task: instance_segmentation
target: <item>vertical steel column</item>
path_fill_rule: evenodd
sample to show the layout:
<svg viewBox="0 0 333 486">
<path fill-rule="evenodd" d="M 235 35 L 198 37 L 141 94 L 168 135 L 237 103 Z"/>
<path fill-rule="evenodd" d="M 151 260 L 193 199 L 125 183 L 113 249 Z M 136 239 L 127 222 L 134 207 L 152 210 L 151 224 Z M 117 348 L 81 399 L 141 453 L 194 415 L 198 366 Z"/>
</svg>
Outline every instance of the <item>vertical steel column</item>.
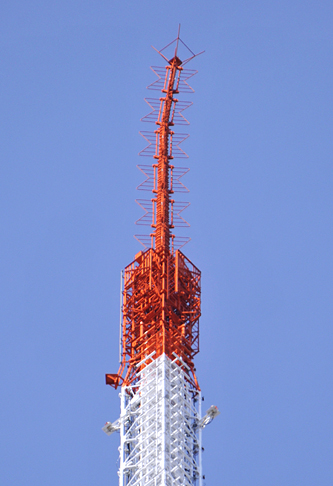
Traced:
<svg viewBox="0 0 333 486">
<path fill-rule="evenodd" d="M 187 375 L 181 366 L 164 354 L 155 360 L 151 361 L 141 372 L 139 382 L 133 387 L 122 387 L 121 396 L 121 410 L 122 424 L 120 430 L 120 449 L 119 486 L 192 486 L 197 485 L 202 486 L 201 477 L 201 431 L 197 426 L 201 418 L 200 408 L 201 398 L 200 393 L 190 385 Z"/>
</svg>

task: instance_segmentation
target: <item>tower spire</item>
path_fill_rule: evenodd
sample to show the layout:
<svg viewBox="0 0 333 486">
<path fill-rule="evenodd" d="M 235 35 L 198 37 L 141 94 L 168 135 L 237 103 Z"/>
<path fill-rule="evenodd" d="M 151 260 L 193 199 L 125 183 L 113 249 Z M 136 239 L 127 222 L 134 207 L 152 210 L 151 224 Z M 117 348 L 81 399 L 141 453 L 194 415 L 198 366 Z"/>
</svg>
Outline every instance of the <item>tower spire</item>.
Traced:
<svg viewBox="0 0 333 486">
<path fill-rule="evenodd" d="M 171 129 L 169 128 L 173 125 L 172 116 L 172 106 L 179 101 L 174 98 L 174 94 L 178 92 L 176 88 L 177 76 L 180 72 L 181 68 L 181 62 L 177 56 L 177 45 L 175 51 L 175 56 L 169 62 L 170 65 L 166 67 L 167 73 L 167 82 L 166 87 L 163 91 L 165 92 L 165 97 L 161 99 L 163 107 L 160 119 L 155 122 L 159 127 L 157 131 L 159 139 L 158 168 L 157 187 L 156 216 L 156 221 L 155 244 L 156 251 L 164 253 L 169 253 L 170 245 L 170 203 L 169 174 L 170 166 L 169 161 L 173 158 L 169 149 Z"/>
<path fill-rule="evenodd" d="M 201 391 L 195 374 L 194 357 L 199 351 L 199 320 L 201 313 L 201 271 L 179 250 L 183 240 L 173 233 L 174 227 L 188 225 L 179 213 L 190 204 L 174 200 L 174 192 L 188 192 L 180 179 L 189 169 L 173 166 L 174 159 L 188 157 L 179 145 L 189 135 L 174 132 L 174 126 L 188 124 L 182 113 L 193 103 L 178 100 L 178 94 L 194 92 L 187 82 L 196 72 L 182 67 L 196 55 L 180 40 L 179 29 L 177 39 L 158 52 L 167 63 L 166 67 L 152 67 L 159 79 L 147 88 L 161 90 L 161 98 L 145 99 L 153 111 L 144 117 L 142 121 L 155 122 L 155 131 L 140 132 L 149 144 L 140 154 L 153 157 L 153 165 L 138 166 L 147 178 L 137 189 L 152 191 L 153 197 L 149 200 L 136 200 L 146 213 L 136 223 L 152 226 L 151 234 L 136 236 L 147 248 L 137 254 L 132 262 L 124 270 L 122 313 L 121 362 L 118 374 L 106 374 L 106 383 L 116 388 L 121 387 L 121 416 L 114 424 L 108 422 L 103 429 L 109 435 L 120 429 L 120 453 L 119 486 L 202 486 L 201 455 L 201 430 L 219 413 L 215 407 L 211 407 L 205 416 L 201 418 Z M 179 57 L 180 43 L 190 52 L 191 56 L 182 62 Z M 168 59 L 163 52 L 175 42 L 173 57 Z"/>
</svg>

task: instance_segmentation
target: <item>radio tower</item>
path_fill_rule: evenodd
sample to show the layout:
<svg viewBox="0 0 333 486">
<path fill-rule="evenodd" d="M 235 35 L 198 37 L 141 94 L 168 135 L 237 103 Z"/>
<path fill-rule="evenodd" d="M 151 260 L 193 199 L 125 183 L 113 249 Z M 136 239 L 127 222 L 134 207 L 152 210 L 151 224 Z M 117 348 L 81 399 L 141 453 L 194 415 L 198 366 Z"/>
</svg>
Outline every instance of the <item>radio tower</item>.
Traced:
<svg viewBox="0 0 333 486">
<path fill-rule="evenodd" d="M 188 157 L 179 146 L 189 135 L 173 132 L 173 126 L 189 124 L 181 113 L 193 103 L 178 100 L 178 94 L 194 92 L 186 81 L 197 72 L 183 68 L 196 55 L 180 40 L 179 31 L 177 38 L 158 52 L 166 62 L 166 67 L 151 67 L 158 79 L 147 88 L 162 91 L 159 98 L 145 100 L 153 110 L 141 121 L 155 123 L 155 130 L 140 132 L 149 144 L 139 155 L 153 156 L 153 164 L 138 166 L 147 178 L 137 189 L 152 191 L 152 198 L 148 200 L 140 199 L 136 201 L 146 212 L 136 223 L 150 225 L 153 231 L 148 235 L 135 236 L 145 247 L 125 269 L 123 275 L 122 327 L 120 343 L 120 366 L 118 374 L 106 374 L 106 383 L 116 388 L 120 387 L 121 411 L 120 418 L 113 423 L 107 422 L 102 429 L 109 435 L 120 430 L 120 448 L 119 486 L 202 486 L 203 477 L 201 463 L 201 431 L 219 413 L 216 406 L 210 407 L 205 416 L 201 416 L 201 391 L 195 374 L 194 357 L 199 351 L 199 323 L 201 299 L 200 279 L 202 274 L 179 249 L 189 239 L 175 236 L 173 229 L 177 226 L 189 226 L 180 214 L 189 204 L 173 200 L 175 192 L 189 192 L 180 179 L 189 169 L 173 166 L 173 159 Z M 180 45 L 190 54 L 187 59 L 181 60 L 178 55 Z M 164 53 L 172 47 L 173 56 L 169 60 Z"/>
</svg>

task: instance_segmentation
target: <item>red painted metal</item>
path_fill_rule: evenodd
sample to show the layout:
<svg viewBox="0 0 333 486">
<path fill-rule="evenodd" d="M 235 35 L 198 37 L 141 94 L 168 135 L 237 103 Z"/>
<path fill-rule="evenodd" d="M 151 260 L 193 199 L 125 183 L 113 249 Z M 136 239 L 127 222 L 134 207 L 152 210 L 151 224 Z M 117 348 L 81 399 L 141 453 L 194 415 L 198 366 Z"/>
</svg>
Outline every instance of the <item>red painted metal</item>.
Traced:
<svg viewBox="0 0 333 486">
<path fill-rule="evenodd" d="M 137 189 L 152 191 L 153 198 L 147 200 L 138 198 L 137 202 L 146 212 L 136 223 L 150 225 L 153 231 L 148 235 L 135 236 L 147 249 L 138 253 L 132 263 L 126 267 L 124 273 L 122 343 L 122 360 L 118 374 L 106 375 L 106 383 L 116 388 L 135 383 L 138 371 L 143 367 L 142 361 L 151 354 L 155 359 L 163 353 L 189 370 L 192 383 L 199 389 L 194 366 L 194 357 L 199 351 L 199 324 L 201 297 L 200 272 L 178 248 L 187 242 L 188 238 L 175 236 L 173 229 L 177 226 L 189 226 L 180 214 L 190 203 L 174 200 L 174 192 L 189 192 L 180 179 L 189 169 L 175 166 L 172 159 L 188 157 L 178 145 L 189 136 L 173 132 L 173 127 L 178 124 L 189 124 L 181 112 L 190 106 L 191 102 L 179 101 L 177 97 L 180 92 L 194 92 L 187 82 L 197 71 L 183 69 L 185 64 L 196 55 L 180 40 L 179 33 L 177 39 L 160 51 L 156 51 L 169 63 L 165 68 L 156 67 L 152 68 L 159 78 L 147 88 L 162 90 L 162 98 L 145 100 L 153 110 L 142 120 L 156 123 L 156 129 L 152 132 L 140 132 L 149 144 L 140 154 L 152 156 L 155 161 L 152 166 L 144 165 L 138 166 L 147 178 Z M 182 62 L 178 56 L 178 48 L 181 42 L 192 55 Z M 168 61 L 163 52 L 175 42 L 174 56 Z"/>
</svg>

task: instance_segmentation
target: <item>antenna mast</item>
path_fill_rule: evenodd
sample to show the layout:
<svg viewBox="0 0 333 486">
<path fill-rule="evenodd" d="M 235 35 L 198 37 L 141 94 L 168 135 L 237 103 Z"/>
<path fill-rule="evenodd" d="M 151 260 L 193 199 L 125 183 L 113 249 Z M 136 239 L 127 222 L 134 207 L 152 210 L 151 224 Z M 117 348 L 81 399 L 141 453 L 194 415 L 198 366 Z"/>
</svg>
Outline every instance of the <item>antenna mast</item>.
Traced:
<svg viewBox="0 0 333 486">
<path fill-rule="evenodd" d="M 161 98 L 147 98 L 146 102 L 153 110 L 141 120 L 155 123 L 155 131 L 142 131 L 141 135 L 148 141 L 148 145 L 139 155 L 154 157 L 153 165 L 138 165 L 147 178 L 137 189 L 153 192 L 151 199 L 137 199 L 138 203 L 146 212 L 136 223 L 140 225 L 149 225 L 152 229 L 149 235 L 136 235 L 145 248 L 124 271 L 122 317 L 121 362 L 118 374 L 106 374 L 106 383 L 116 388 L 121 387 L 121 416 L 115 423 L 107 422 L 103 429 L 109 436 L 116 430 L 120 431 L 120 455 L 119 486 L 202 486 L 201 455 L 201 430 L 220 412 L 212 405 L 205 416 L 201 418 L 201 391 L 195 374 L 194 357 L 199 351 L 199 323 L 201 301 L 200 272 L 179 249 L 190 239 L 175 236 L 173 229 L 189 225 L 179 214 L 190 204 L 174 200 L 174 192 L 189 192 L 180 179 L 189 169 L 173 166 L 173 159 L 188 157 L 179 146 L 189 135 L 173 132 L 174 125 L 187 125 L 188 121 L 181 113 L 193 103 L 178 100 L 178 94 L 194 92 L 187 82 L 197 71 L 184 69 L 184 65 L 196 56 L 181 40 L 178 29 L 178 37 L 158 52 L 167 64 L 165 67 L 151 67 L 158 79 L 147 88 L 162 92 Z M 191 55 L 182 61 L 179 57 L 179 46 Z M 175 45 L 172 57 L 168 59 L 164 53 Z"/>
</svg>

